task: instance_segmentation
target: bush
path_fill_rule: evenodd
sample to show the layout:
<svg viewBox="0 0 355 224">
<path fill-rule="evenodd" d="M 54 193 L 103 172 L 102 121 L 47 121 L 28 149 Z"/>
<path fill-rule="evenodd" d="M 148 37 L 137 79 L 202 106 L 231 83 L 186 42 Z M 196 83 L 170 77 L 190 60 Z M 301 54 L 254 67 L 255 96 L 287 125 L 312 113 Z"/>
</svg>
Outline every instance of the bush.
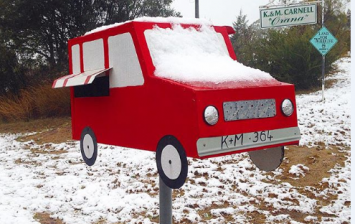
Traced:
<svg viewBox="0 0 355 224">
<path fill-rule="evenodd" d="M 256 57 L 258 61 L 256 67 L 270 73 L 274 77 L 278 80 L 294 84 L 297 89 L 309 89 L 321 85 L 321 73 L 322 57 L 316 49 L 311 45 L 309 41 L 317 31 L 309 26 L 304 26 L 302 27 L 294 27 L 283 30 L 269 30 L 267 38 L 261 39 L 256 52 Z M 326 72 L 330 70 L 330 66 L 333 61 L 328 61 L 331 63 L 327 63 Z"/>
<path fill-rule="evenodd" d="M 66 116 L 70 115 L 70 96 L 68 88 L 55 89 L 51 89 L 51 84 L 45 84 L 37 86 L 28 88 L 29 89 L 22 89 L 18 96 L 0 96 L 0 120 L 7 122 L 12 121 L 28 121 L 31 119 L 59 116 Z"/>
</svg>

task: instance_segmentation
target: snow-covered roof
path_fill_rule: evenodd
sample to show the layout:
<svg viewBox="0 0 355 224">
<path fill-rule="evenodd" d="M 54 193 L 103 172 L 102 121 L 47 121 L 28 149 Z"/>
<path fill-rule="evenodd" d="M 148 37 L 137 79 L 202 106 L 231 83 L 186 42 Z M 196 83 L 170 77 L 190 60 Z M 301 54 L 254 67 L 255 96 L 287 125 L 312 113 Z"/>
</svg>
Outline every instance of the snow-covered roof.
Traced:
<svg viewBox="0 0 355 224">
<path fill-rule="evenodd" d="M 164 29 L 156 26 L 151 30 L 146 30 L 145 34 L 152 59 L 156 69 L 155 75 L 161 77 L 184 83 L 201 82 L 212 82 L 216 84 L 224 82 L 237 81 L 249 81 L 256 82 L 262 80 L 274 81 L 270 74 L 254 68 L 248 67 L 232 59 L 228 52 L 227 47 L 222 35 L 218 33 L 210 26 L 206 25 L 202 25 L 198 30 L 194 28 L 184 28 L 180 25 L 174 24 L 171 29 Z"/>
<path fill-rule="evenodd" d="M 211 82 L 216 84 L 225 82 L 238 81 L 256 82 L 259 81 L 276 81 L 268 73 L 252 68 L 246 66 L 232 59 L 229 55 L 226 44 L 222 35 L 214 30 L 210 21 L 203 19 L 169 17 L 165 18 L 161 17 L 142 17 L 134 20 L 100 27 L 85 34 L 89 34 L 101 31 L 122 25 L 133 21 L 140 22 L 168 23 L 172 24 L 172 28 L 164 29 L 157 26 L 150 30 L 145 31 L 145 34 L 152 59 L 156 69 L 155 75 L 161 77 L 184 83 L 201 82 Z M 190 28 L 184 28 L 179 24 L 193 24 L 199 25 L 200 29 Z"/>
<path fill-rule="evenodd" d="M 85 35 L 101 31 L 122 25 L 133 21 L 136 22 L 146 22 L 161 23 L 180 24 L 187 24 L 206 25 L 213 25 L 210 21 L 203 19 L 190 18 L 170 17 L 142 17 L 131 20 L 130 20 L 120 23 L 111 24 L 96 28 L 86 33 L 85 34 Z"/>
</svg>

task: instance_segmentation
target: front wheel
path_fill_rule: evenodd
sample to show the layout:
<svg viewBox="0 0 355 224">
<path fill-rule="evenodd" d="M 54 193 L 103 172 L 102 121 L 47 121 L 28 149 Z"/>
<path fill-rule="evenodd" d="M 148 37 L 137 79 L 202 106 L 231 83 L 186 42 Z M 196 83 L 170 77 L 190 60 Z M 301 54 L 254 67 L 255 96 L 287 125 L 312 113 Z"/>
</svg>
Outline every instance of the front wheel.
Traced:
<svg viewBox="0 0 355 224">
<path fill-rule="evenodd" d="M 157 168 L 160 176 L 164 183 L 169 187 L 173 189 L 178 189 L 184 184 L 187 177 L 188 170 L 188 166 L 186 154 L 184 149 L 180 142 L 173 136 L 165 136 L 159 141 L 156 152 L 156 158 Z"/>
<path fill-rule="evenodd" d="M 284 156 L 284 147 L 282 146 L 280 147 L 276 147 L 253 151 L 248 152 L 250 158 L 253 162 L 260 170 L 267 171 L 272 171 L 279 167 L 283 160 Z"/>
<path fill-rule="evenodd" d="M 82 156 L 83 159 L 88 166 L 90 166 L 94 165 L 95 162 L 97 157 L 97 142 L 96 137 L 93 131 L 90 127 L 85 127 L 82 132 L 81 135 L 80 144 L 80 148 Z"/>
</svg>

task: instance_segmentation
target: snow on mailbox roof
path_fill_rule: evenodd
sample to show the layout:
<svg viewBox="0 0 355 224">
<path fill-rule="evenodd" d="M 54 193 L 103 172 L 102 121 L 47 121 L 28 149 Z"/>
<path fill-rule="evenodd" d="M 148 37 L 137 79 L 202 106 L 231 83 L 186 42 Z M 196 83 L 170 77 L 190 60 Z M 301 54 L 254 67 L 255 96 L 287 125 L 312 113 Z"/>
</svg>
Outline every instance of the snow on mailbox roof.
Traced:
<svg viewBox="0 0 355 224">
<path fill-rule="evenodd" d="M 213 24 L 209 21 L 204 19 L 188 18 L 170 17 L 142 17 L 127 21 L 121 23 L 117 23 L 100 27 L 94 29 L 86 33 L 85 34 L 85 35 L 105 30 L 111 28 L 119 26 L 133 21 L 134 22 L 148 22 L 161 23 L 180 24 L 187 24 L 206 25 L 211 25 Z"/>
<path fill-rule="evenodd" d="M 255 83 L 259 81 L 267 82 L 268 81 L 277 81 L 271 75 L 260 70 L 245 66 L 230 57 L 225 43 L 221 35 L 214 30 L 210 21 L 202 19 L 170 17 L 165 18 L 161 17 L 142 17 L 133 20 L 100 27 L 86 33 L 85 35 L 101 31 L 122 25 L 131 22 L 141 22 L 168 23 L 172 24 L 172 29 L 164 29 L 157 26 L 150 30 L 144 31 L 152 59 L 156 69 L 155 75 L 161 77 L 184 83 L 201 82 L 226 83 L 226 82 L 243 81 Z M 200 25 L 200 29 L 190 28 L 183 29 L 180 24 L 193 24 Z"/>
<path fill-rule="evenodd" d="M 221 34 L 217 33 L 211 26 L 203 24 L 197 31 L 194 27 L 185 29 L 180 26 L 175 24 L 171 29 L 164 29 L 156 26 L 151 30 L 146 30 L 145 34 L 155 68 L 155 75 L 161 77 L 185 83 L 202 82 L 212 82 L 216 84 L 237 81 L 244 81 L 254 83 L 258 82 L 277 81 L 271 75 L 260 70 L 245 66 L 230 57 L 224 40 Z"/>
</svg>

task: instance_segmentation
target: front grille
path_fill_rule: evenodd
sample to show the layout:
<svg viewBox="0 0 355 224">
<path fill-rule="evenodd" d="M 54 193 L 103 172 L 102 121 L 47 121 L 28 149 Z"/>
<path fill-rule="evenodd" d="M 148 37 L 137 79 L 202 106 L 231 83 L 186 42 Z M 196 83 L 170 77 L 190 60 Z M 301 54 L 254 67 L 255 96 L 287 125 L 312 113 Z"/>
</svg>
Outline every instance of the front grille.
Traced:
<svg viewBox="0 0 355 224">
<path fill-rule="evenodd" d="M 276 114 L 276 104 L 274 99 L 265 99 L 263 100 L 257 100 L 239 101 L 225 102 L 223 103 L 224 119 L 226 121 L 230 121 L 250 119 L 259 118 L 265 118 L 274 117 Z"/>
</svg>

